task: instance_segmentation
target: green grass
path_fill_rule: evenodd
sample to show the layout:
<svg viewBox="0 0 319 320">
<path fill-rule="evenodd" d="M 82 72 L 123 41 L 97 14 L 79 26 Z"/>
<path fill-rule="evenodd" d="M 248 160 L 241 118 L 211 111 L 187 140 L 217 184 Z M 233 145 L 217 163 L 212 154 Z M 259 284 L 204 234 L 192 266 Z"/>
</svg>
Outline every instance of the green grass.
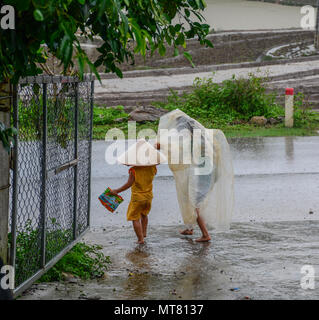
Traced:
<svg viewBox="0 0 319 320">
<path fill-rule="evenodd" d="M 303 128 L 287 128 L 282 125 L 278 125 L 269 127 L 257 127 L 250 125 L 244 125 L 222 128 L 221 128 L 225 134 L 227 138 L 238 137 L 275 137 L 296 136 L 310 136 L 319 135 L 317 131 L 319 128 L 317 130 L 308 128 L 307 127 Z"/>
<path fill-rule="evenodd" d="M 93 123 L 96 125 L 108 125 L 114 123 L 115 120 L 121 118 L 126 119 L 128 118 L 128 114 L 124 112 L 124 110 L 123 106 L 118 106 L 114 108 L 103 108 L 96 106 L 95 106 L 93 110 Z"/>
<path fill-rule="evenodd" d="M 317 136 L 319 129 L 319 119 L 317 126 L 307 126 L 295 128 L 287 128 L 282 124 L 264 127 L 257 127 L 253 125 L 248 124 L 236 125 L 231 125 L 217 128 L 212 126 L 205 126 L 208 128 L 221 129 L 227 137 L 231 138 L 234 137 L 268 137 L 291 136 Z M 122 130 L 125 134 L 125 138 L 127 138 L 127 123 L 125 123 L 101 126 L 94 126 L 93 131 L 93 136 L 94 140 L 104 140 L 106 132 L 111 129 L 116 127 Z M 156 132 L 158 127 L 158 122 L 149 122 L 142 124 L 137 124 L 137 134 L 140 130 L 148 128 Z"/>
<path fill-rule="evenodd" d="M 295 120 L 296 126 L 293 128 L 286 128 L 283 123 L 272 125 L 267 125 L 263 127 L 256 126 L 248 123 L 239 124 L 235 125 L 231 124 L 220 123 L 220 125 L 215 125 L 214 121 L 206 118 L 198 118 L 196 119 L 207 128 L 212 129 L 221 129 L 227 137 L 268 137 L 291 136 L 317 136 L 319 129 L 319 113 L 315 113 L 300 111 L 298 108 L 297 112 L 297 116 Z M 117 123 L 111 122 L 108 124 L 99 125 L 94 122 L 93 131 L 93 140 L 105 140 L 106 133 L 111 129 L 116 128 L 120 129 L 125 134 L 125 138 L 128 139 L 128 121 Z M 158 128 L 158 121 L 154 122 L 136 123 L 136 131 L 137 135 L 141 130 L 150 129 L 156 133 L 150 138 L 155 138 Z"/>
<path fill-rule="evenodd" d="M 119 123 L 107 125 L 94 125 L 93 130 L 93 139 L 96 140 L 105 140 L 106 133 L 111 129 L 116 128 L 122 130 L 125 135 L 126 140 L 128 137 L 128 123 L 126 122 L 122 122 L 124 123 Z M 141 131 L 139 130 L 147 129 L 151 129 L 156 133 L 150 138 L 154 138 L 156 136 L 158 125 L 158 121 L 155 122 L 137 123 L 136 124 L 136 134 L 137 134 Z"/>
</svg>

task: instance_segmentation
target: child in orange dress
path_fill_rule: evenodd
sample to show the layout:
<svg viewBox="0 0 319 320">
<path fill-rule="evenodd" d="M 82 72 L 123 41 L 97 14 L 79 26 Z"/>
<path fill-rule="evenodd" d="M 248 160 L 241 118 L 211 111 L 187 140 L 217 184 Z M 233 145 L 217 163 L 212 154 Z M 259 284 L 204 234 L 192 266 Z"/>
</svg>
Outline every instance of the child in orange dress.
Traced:
<svg viewBox="0 0 319 320">
<path fill-rule="evenodd" d="M 153 194 L 152 190 L 153 188 L 153 180 L 157 172 L 156 165 L 167 160 L 163 155 L 162 155 L 152 146 L 144 140 L 139 140 L 136 145 L 133 146 L 133 151 L 138 153 L 140 148 L 142 151 L 143 157 L 146 149 L 149 154 L 153 155 L 153 159 L 143 159 L 142 163 L 147 165 L 142 165 L 137 161 L 134 166 L 132 161 L 127 161 L 127 153 L 120 157 L 119 156 L 119 161 L 126 165 L 132 166 L 129 170 L 129 176 L 128 180 L 124 185 L 117 189 L 112 189 L 110 193 L 114 195 L 131 188 L 131 200 L 128 207 L 127 214 L 127 220 L 132 221 L 134 230 L 138 239 L 138 244 L 144 244 L 144 239 L 147 235 L 148 215 L 151 209 Z"/>
<path fill-rule="evenodd" d="M 132 221 L 134 230 L 138 239 L 138 244 L 144 244 L 144 239 L 147 235 L 148 215 L 150 211 L 153 197 L 153 191 L 152 193 L 153 185 L 153 179 L 157 172 L 156 166 L 136 166 L 129 169 L 129 177 L 127 182 L 120 188 L 111 190 L 111 194 L 117 194 L 126 190 L 131 187 L 131 200 L 128 207 L 127 214 L 127 220 Z"/>
</svg>

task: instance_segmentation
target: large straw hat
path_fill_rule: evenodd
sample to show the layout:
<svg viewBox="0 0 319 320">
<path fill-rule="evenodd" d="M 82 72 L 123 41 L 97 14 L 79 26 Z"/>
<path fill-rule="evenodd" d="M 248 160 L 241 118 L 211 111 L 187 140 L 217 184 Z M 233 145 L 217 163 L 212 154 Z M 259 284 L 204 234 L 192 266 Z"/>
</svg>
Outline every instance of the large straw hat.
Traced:
<svg viewBox="0 0 319 320">
<path fill-rule="evenodd" d="M 140 139 L 134 144 L 124 153 L 118 157 L 117 161 L 125 165 L 134 166 L 151 166 L 166 162 L 167 160 L 165 156 L 144 139 Z"/>
</svg>

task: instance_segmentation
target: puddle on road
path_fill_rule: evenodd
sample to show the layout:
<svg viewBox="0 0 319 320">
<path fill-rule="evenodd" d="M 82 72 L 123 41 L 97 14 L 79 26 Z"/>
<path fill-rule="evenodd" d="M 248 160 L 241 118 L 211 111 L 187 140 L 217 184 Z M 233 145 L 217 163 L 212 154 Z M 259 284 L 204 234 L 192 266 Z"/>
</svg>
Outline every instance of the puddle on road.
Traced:
<svg viewBox="0 0 319 320">
<path fill-rule="evenodd" d="M 304 222 L 250 223 L 235 223 L 229 232 L 213 234 L 212 242 L 207 244 L 199 244 L 189 238 L 178 235 L 178 226 L 162 227 L 151 227 L 146 245 L 140 246 L 135 244 L 136 239 L 131 228 L 115 228 L 102 232 L 92 232 L 85 237 L 87 242 L 103 245 L 103 253 L 110 255 L 112 262 L 104 280 L 82 281 L 76 284 L 46 284 L 46 288 L 37 289 L 36 284 L 22 299 L 97 299 L 245 299 L 319 299 L 319 291 L 303 291 L 300 286 L 301 268 L 304 264 L 310 264 L 316 268 L 319 264 L 317 240 L 319 221 L 306 221 Z"/>
</svg>

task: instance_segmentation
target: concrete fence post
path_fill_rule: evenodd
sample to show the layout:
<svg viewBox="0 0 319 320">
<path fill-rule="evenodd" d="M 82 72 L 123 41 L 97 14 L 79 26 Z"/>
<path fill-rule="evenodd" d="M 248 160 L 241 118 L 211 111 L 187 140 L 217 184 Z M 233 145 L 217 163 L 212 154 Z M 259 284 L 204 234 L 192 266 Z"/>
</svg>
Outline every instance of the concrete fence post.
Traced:
<svg viewBox="0 0 319 320">
<path fill-rule="evenodd" d="M 285 102 L 285 126 L 289 128 L 292 128 L 294 124 L 294 89 L 292 88 L 288 88 L 286 89 Z"/>
<path fill-rule="evenodd" d="M 8 239 L 8 227 L 9 205 L 9 155 L 3 147 L 0 141 L 0 256 L 5 264 L 7 263 Z M 5 124 L 6 128 L 10 126 L 10 110 L 11 106 L 10 85 L 9 83 L 0 83 L 0 121 Z"/>
</svg>

